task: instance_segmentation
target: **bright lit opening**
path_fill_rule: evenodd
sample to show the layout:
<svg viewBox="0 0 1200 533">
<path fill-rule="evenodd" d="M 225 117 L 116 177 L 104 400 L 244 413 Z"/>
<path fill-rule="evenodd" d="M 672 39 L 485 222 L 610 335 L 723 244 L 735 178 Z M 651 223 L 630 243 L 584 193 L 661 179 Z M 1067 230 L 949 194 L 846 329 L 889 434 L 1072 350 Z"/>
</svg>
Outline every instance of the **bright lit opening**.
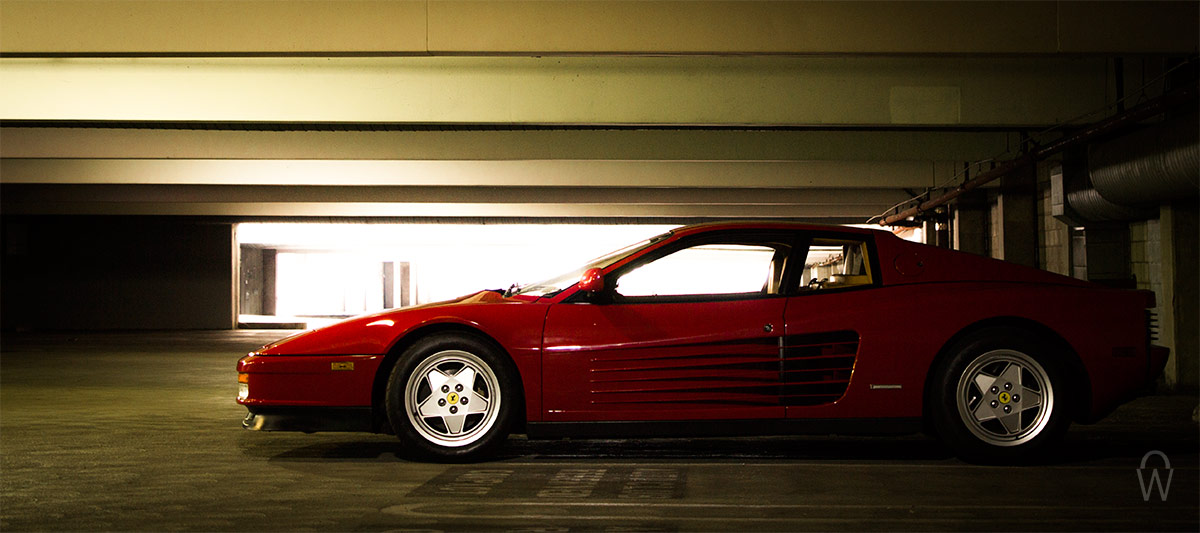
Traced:
<svg viewBox="0 0 1200 533">
<path fill-rule="evenodd" d="M 484 224 L 383 224 L 243 223 L 236 228 L 241 255 L 240 290 L 240 322 L 246 327 L 317 327 L 341 318 L 393 308 L 406 307 L 451 299 L 486 289 L 501 289 L 536 282 L 573 270 L 604 254 L 670 230 L 677 225 Z M 740 256 L 726 268 L 734 270 L 766 268 Z M 706 272 L 707 280 L 740 278 Z M 911 231 L 902 237 L 914 238 Z"/>
<path fill-rule="evenodd" d="M 313 328 L 334 319 L 383 310 L 446 300 L 487 289 L 498 289 L 543 280 L 581 266 L 597 256 L 668 231 L 677 225 L 546 225 L 524 224 L 471 225 L 431 224 L 287 224 L 239 223 L 237 233 L 241 254 L 241 323 L 252 326 L 288 325 Z"/>
</svg>

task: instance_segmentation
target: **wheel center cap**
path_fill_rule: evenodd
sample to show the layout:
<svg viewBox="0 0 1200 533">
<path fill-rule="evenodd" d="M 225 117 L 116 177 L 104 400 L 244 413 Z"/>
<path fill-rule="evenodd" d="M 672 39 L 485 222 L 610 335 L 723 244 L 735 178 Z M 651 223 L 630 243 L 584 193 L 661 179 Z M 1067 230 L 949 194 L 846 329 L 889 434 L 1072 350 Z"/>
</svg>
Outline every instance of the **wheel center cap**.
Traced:
<svg viewBox="0 0 1200 533">
<path fill-rule="evenodd" d="M 1003 404 L 1009 403 L 1011 399 L 1011 396 L 1009 392 L 1005 391 L 1006 392 L 1001 392 L 998 396 L 998 400 Z"/>
<path fill-rule="evenodd" d="M 459 399 L 459 395 L 455 392 L 451 392 L 451 394 L 450 392 L 446 398 L 448 404 L 453 404 L 457 403 Z"/>
</svg>

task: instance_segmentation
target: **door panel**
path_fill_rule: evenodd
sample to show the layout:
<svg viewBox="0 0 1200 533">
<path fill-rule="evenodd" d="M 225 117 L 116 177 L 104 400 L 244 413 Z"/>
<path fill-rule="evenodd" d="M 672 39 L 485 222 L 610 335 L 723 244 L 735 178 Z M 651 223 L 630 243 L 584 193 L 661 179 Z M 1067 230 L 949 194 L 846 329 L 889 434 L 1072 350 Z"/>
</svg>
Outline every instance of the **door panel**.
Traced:
<svg viewBox="0 0 1200 533">
<path fill-rule="evenodd" d="M 921 391 L 911 390 L 911 380 L 897 376 L 898 358 L 911 349 L 909 338 L 913 333 L 912 322 L 904 317 L 912 301 L 901 302 L 887 296 L 893 292 L 890 288 L 868 288 L 856 291 L 801 295 L 789 298 L 786 313 L 785 355 L 787 368 L 783 398 L 789 418 L 821 418 L 888 417 L 911 411 L 912 395 Z M 830 372 L 796 372 L 801 365 L 819 365 L 829 361 Z M 817 387 L 820 382 L 830 396 L 820 396 L 815 393 L 800 393 L 799 387 Z"/>
<path fill-rule="evenodd" d="M 813 234 L 808 241 L 802 273 L 786 308 L 782 399 L 789 418 L 842 418 L 886 416 L 904 401 L 899 391 L 903 385 L 893 374 L 895 353 L 904 349 L 901 342 L 911 323 L 907 318 L 911 302 L 900 311 L 882 305 L 888 291 L 879 284 L 879 268 L 872 240 L 863 236 L 827 234 Z"/>
<path fill-rule="evenodd" d="M 619 304 L 564 303 L 552 306 L 547 317 L 544 340 L 544 404 L 547 421 L 625 420 L 782 418 L 785 412 L 779 401 L 780 358 L 779 345 L 785 298 L 773 297 L 732 301 Z"/>
</svg>

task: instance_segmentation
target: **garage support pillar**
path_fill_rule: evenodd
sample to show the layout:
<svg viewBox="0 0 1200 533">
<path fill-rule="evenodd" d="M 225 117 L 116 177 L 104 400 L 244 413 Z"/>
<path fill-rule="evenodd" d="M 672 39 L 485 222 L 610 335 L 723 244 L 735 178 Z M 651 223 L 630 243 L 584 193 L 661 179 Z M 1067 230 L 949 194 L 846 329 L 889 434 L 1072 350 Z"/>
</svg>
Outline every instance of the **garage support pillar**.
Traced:
<svg viewBox="0 0 1200 533">
<path fill-rule="evenodd" d="M 1036 172 L 1031 166 L 1016 171 L 1003 178 L 1001 191 L 997 198 L 997 249 L 993 250 L 994 257 L 1018 264 L 1034 267 L 1038 267 L 1037 254 L 1038 239 Z"/>
<path fill-rule="evenodd" d="M 989 218 L 987 194 L 983 191 L 975 190 L 958 197 L 954 206 L 952 227 L 953 241 L 953 248 L 960 251 L 987 256 L 989 252 Z"/>
<path fill-rule="evenodd" d="M 1176 392 L 1195 393 L 1200 386 L 1200 341 L 1196 327 L 1200 320 L 1200 259 L 1197 237 L 1200 232 L 1200 213 L 1195 202 L 1182 202 L 1160 208 L 1160 223 L 1162 254 L 1162 293 L 1158 295 L 1162 316 L 1160 316 L 1159 344 L 1167 346 L 1172 351 L 1164 373 L 1167 388 Z"/>
</svg>

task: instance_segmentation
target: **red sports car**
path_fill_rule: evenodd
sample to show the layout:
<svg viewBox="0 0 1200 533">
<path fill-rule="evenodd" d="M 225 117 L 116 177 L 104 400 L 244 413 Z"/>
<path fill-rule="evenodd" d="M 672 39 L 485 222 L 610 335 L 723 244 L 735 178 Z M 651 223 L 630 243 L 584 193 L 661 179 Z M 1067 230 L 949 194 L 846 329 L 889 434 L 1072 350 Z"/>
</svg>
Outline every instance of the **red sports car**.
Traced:
<svg viewBox="0 0 1200 533">
<path fill-rule="evenodd" d="M 1071 422 L 1094 422 L 1153 382 L 1165 365 L 1166 349 L 1151 345 L 1148 308 L 1155 306 L 1152 292 L 1115 289 L 974 255 L 906 242 L 884 231 L 765 222 L 732 222 L 683 227 L 597 259 L 575 272 L 524 287 L 480 292 L 456 300 L 358 317 L 272 343 L 238 361 L 240 403 L 250 410 L 243 426 L 257 430 L 388 432 L 421 456 L 445 460 L 479 458 L 517 431 L 536 437 L 704 436 L 799 433 L 895 433 L 929 431 L 969 461 L 1016 461 L 1038 454 L 1061 438 Z"/>
</svg>

